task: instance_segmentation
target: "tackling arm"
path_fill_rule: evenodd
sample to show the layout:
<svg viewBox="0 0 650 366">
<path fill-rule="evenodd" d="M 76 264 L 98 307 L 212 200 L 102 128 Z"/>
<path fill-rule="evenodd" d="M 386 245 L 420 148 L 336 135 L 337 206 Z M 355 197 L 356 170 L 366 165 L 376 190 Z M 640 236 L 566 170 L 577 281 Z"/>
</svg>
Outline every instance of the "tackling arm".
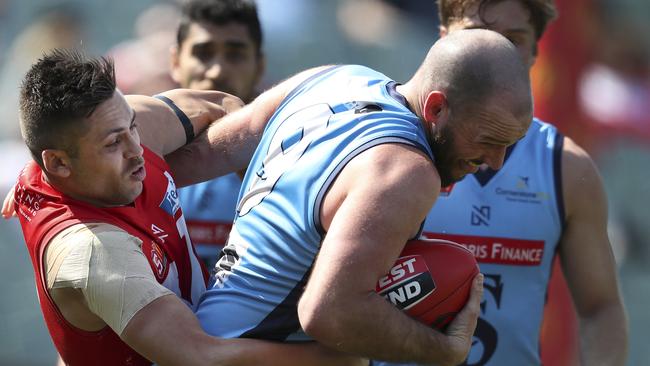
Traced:
<svg viewBox="0 0 650 366">
<path fill-rule="evenodd" d="M 367 361 L 331 351 L 317 344 L 286 344 L 261 341 L 250 339 L 221 339 L 209 336 L 202 329 L 198 321 L 189 308 L 173 295 L 168 295 L 156 299 L 137 313 L 128 324 L 121 336 L 124 341 L 144 356 L 160 365 L 235 366 L 260 365 L 267 366 L 300 366 L 305 365 L 322 366 L 341 365 L 358 366 L 367 365 Z"/>
<path fill-rule="evenodd" d="M 190 308 L 170 291 L 157 282 L 151 268 L 141 250 L 137 239 L 115 227 L 102 224 L 90 224 L 91 229 L 86 229 L 85 225 L 76 225 L 59 234 L 48 247 L 45 262 L 49 292 L 64 317 L 73 325 L 87 331 L 97 331 L 108 325 L 133 349 L 148 359 L 161 365 L 234 365 L 289 365 L 293 366 L 312 365 L 363 365 L 363 360 L 334 352 L 316 344 L 302 345 L 283 344 L 245 339 L 218 339 L 205 333 Z M 71 261 L 66 260 L 69 256 L 73 257 Z"/>
<path fill-rule="evenodd" d="M 127 95 L 126 100 L 135 111 L 141 143 L 162 157 L 186 144 L 186 136 L 183 124 L 172 107 L 160 99 L 139 95 Z M 225 115 L 241 108 L 243 104 L 240 99 L 229 94 L 217 91 L 205 91 L 185 89 L 175 89 L 159 94 L 172 101 L 174 105 L 188 117 L 194 134 L 198 134 L 209 126 L 212 122 L 221 118 Z"/>
<path fill-rule="evenodd" d="M 201 134 L 190 144 L 184 146 L 165 158 L 175 175 L 176 184 L 181 187 L 211 179 L 228 173 L 245 170 L 260 140 L 267 123 L 277 108 L 288 93 L 306 78 L 323 69 L 325 66 L 305 71 L 294 76 L 262 94 L 250 104 L 239 110 L 226 116 L 210 126 L 205 132 Z"/>
<path fill-rule="evenodd" d="M 566 138 L 562 158 L 563 189 L 566 211 L 566 226 L 561 239 L 560 248 L 560 260 L 578 313 L 580 325 L 580 350 L 582 363 L 589 365 L 624 365 L 627 353 L 627 321 L 618 287 L 616 267 L 607 233 L 607 206 L 605 194 L 599 174 L 590 157 L 570 139 Z"/>
</svg>

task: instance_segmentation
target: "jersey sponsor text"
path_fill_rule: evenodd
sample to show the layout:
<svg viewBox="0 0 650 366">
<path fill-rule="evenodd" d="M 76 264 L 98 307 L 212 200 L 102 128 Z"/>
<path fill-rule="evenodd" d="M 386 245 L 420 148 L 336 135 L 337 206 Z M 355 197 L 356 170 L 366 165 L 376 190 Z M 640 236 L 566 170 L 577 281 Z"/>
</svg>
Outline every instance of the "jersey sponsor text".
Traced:
<svg viewBox="0 0 650 366">
<path fill-rule="evenodd" d="M 531 240 L 504 238 L 461 235 L 429 233 L 423 233 L 428 238 L 444 239 L 454 241 L 468 248 L 474 255 L 479 263 L 489 263 L 513 265 L 534 266 L 540 265 L 544 254 L 544 241 L 540 240 Z"/>
</svg>

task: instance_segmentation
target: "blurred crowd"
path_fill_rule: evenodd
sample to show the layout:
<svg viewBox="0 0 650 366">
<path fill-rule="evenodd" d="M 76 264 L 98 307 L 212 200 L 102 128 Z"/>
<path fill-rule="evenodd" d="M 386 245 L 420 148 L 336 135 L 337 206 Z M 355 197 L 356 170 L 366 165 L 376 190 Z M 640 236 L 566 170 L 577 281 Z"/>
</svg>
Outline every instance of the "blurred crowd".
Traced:
<svg viewBox="0 0 650 366">
<path fill-rule="evenodd" d="M 647 20 L 650 2 L 643 0 L 556 0 L 561 17 L 548 27 L 533 73 L 536 116 L 553 123 L 588 150 L 600 169 L 609 198 L 610 220 L 609 231 L 620 273 L 621 286 L 630 321 L 630 365 L 650 364 L 650 350 L 645 344 L 650 318 L 646 310 L 650 305 L 650 211 L 650 174 L 647 168 L 650 162 L 650 24 Z M 15 181 L 18 171 L 30 157 L 20 138 L 17 103 L 19 82 L 28 68 L 43 52 L 56 47 L 77 47 L 94 54 L 105 54 L 114 57 L 119 88 L 126 94 L 150 94 L 176 87 L 169 75 L 169 51 L 178 25 L 180 0 L 111 1 L 107 0 L 0 0 L 0 195 L 4 195 Z M 380 69 L 396 80 L 406 81 L 439 33 L 435 0 L 343 0 L 329 1 L 307 0 L 257 0 L 263 30 L 267 68 L 262 85 L 267 87 L 298 70 L 325 63 L 357 63 Z M 0 287 L 4 295 L 0 305 L 0 364 L 23 365 L 50 365 L 55 353 L 38 309 L 30 264 L 16 220 L 0 222 Z"/>
</svg>

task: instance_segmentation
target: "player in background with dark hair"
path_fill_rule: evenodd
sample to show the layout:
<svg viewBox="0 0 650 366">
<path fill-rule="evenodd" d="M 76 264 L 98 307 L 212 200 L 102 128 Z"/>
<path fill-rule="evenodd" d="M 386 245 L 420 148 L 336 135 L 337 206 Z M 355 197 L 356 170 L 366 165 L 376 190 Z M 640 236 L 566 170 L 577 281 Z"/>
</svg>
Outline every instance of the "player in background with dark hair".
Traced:
<svg viewBox="0 0 650 366">
<path fill-rule="evenodd" d="M 607 233 L 607 203 L 599 174 L 588 154 L 553 126 L 535 119 L 525 137 L 508 149 L 503 168 L 497 172 L 484 164 L 476 173 L 469 175 L 442 194 L 428 215 L 424 228 L 425 236 L 452 240 L 465 244 L 473 251 L 485 276 L 483 301 L 472 349 L 464 365 L 540 365 L 540 330 L 553 259 L 558 253 L 578 313 L 580 326 L 580 358 L 583 365 L 624 365 L 627 352 L 627 322 L 618 287 L 616 268 Z M 537 53 L 537 43 L 544 33 L 547 25 L 557 14 L 552 0 L 438 0 L 442 38 L 462 29 L 485 28 L 501 33 L 515 45 L 528 68 L 533 66 Z"/>
<path fill-rule="evenodd" d="M 264 72 L 265 60 L 262 48 L 262 32 L 255 3 L 251 0 L 191 0 L 184 5 L 181 22 L 177 34 L 177 43 L 172 50 L 171 61 L 173 78 L 181 87 L 202 90 L 216 90 L 225 91 L 239 97 L 247 104 L 258 94 L 256 88 Z M 190 235 L 200 258 L 205 262 L 209 270 L 214 266 L 220 251 L 224 246 L 234 218 L 237 199 L 241 185 L 241 176 L 235 172 L 222 177 L 180 189 L 179 194 Z"/>
<path fill-rule="evenodd" d="M 500 169 L 507 146 L 522 138 L 533 116 L 528 74 L 512 44 L 494 31 L 473 30 L 460 32 L 436 43 L 410 81 L 401 86 L 377 71 L 358 65 L 325 66 L 303 72 L 258 97 L 254 102 L 219 122 L 253 124 L 269 121 L 244 179 L 237 215 L 222 257 L 217 264 L 216 284 L 204 294 L 196 314 L 205 330 L 216 336 L 268 339 L 285 342 L 316 341 L 340 351 L 372 358 L 453 365 L 463 361 L 469 348 L 480 296 L 481 274 L 475 278 L 469 302 L 443 334 L 412 319 L 374 292 L 378 280 L 388 272 L 408 239 L 418 236 L 423 220 L 442 186 L 446 186 L 477 169 L 479 160 Z M 190 155 L 206 153 L 190 144 L 179 151 Z M 210 174 L 211 165 L 192 165 L 185 168 Z M 207 139 L 219 139 L 208 133 Z"/>
<path fill-rule="evenodd" d="M 115 87 L 114 69 L 111 60 L 88 58 L 75 51 L 55 50 L 32 65 L 23 82 L 20 95 L 21 133 L 35 160 L 23 169 L 14 192 L 14 208 L 19 218 L 34 268 L 38 293 L 46 324 L 62 360 L 68 365 L 150 365 L 152 361 L 162 365 L 226 365 L 347 364 L 358 360 L 340 356 L 317 346 L 288 345 L 248 340 L 224 340 L 208 336 L 201 328 L 192 311 L 205 289 L 206 274 L 194 252 L 179 204 L 174 176 L 186 184 L 198 182 L 195 172 L 181 172 L 177 167 L 201 162 L 177 156 L 170 165 L 162 158 L 193 139 L 194 135 L 210 124 L 210 132 L 219 137 L 222 151 L 236 151 L 236 156 L 223 152 L 205 157 L 215 175 L 242 169 L 250 159 L 263 126 L 211 123 L 243 105 L 238 98 L 216 91 L 172 90 L 155 97 L 122 95 Z"/>
<path fill-rule="evenodd" d="M 219 90 L 238 96 L 246 103 L 251 102 L 258 94 L 256 88 L 264 72 L 265 62 L 262 46 L 263 37 L 255 3 L 251 0 L 190 0 L 183 6 L 181 22 L 177 31 L 177 43 L 172 50 L 172 76 L 175 81 L 187 88 L 201 90 Z"/>
</svg>

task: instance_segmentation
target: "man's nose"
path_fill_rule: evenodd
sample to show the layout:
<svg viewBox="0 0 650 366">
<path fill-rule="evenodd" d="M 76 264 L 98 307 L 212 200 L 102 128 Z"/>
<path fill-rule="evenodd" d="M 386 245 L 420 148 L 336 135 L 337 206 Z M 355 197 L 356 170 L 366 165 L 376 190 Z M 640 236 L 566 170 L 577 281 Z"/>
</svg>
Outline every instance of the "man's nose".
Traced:
<svg viewBox="0 0 650 366">
<path fill-rule="evenodd" d="M 128 146 L 124 153 L 125 157 L 125 158 L 129 159 L 140 156 L 143 154 L 143 148 L 140 144 L 140 140 L 138 135 L 133 135 L 132 136 L 128 138 Z"/>
<path fill-rule="evenodd" d="M 506 151 L 506 146 L 499 146 L 490 151 L 485 157 L 484 161 L 491 169 L 495 170 L 499 170 L 503 165 L 505 157 Z"/>
<path fill-rule="evenodd" d="M 218 60 L 213 60 L 207 68 L 205 73 L 205 77 L 208 79 L 215 80 L 219 78 L 223 75 L 223 64 Z"/>
</svg>

